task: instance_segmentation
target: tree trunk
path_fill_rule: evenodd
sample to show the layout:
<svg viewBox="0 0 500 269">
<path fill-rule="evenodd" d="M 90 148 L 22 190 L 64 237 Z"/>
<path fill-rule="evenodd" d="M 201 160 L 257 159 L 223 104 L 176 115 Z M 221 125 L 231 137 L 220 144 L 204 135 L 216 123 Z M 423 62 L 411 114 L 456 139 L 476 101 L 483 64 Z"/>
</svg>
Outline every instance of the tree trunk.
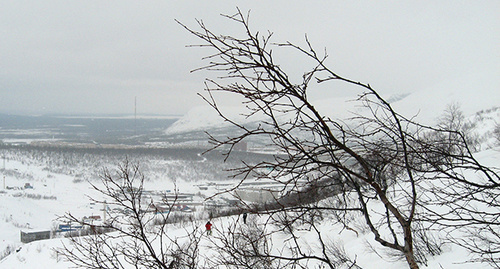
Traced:
<svg viewBox="0 0 500 269">
<path fill-rule="evenodd" d="M 405 233 L 404 242 L 405 240 L 404 252 L 403 250 L 408 265 L 410 269 L 418 269 L 419 267 L 415 259 L 413 245 L 413 238 L 412 233 L 411 226 L 409 222 L 408 222 L 403 225 L 404 229 L 404 235 Z"/>
<path fill-rule="evenodd" d="M 419 269 L 419 267 L 415 259 L 413 251 L 409 251 L 405 252 L 405 257 L 410 269 Z"/>
</svg>

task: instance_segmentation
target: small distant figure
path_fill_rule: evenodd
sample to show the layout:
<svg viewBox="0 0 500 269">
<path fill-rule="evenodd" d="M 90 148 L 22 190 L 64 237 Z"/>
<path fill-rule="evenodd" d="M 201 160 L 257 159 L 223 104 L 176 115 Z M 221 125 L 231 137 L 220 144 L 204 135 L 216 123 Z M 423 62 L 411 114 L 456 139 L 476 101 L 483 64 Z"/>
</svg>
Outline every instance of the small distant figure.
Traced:
<svg viewBox="0 0 500 269">
<path fill-rule="evenodd" d="M 212 225 L 210 221 L 208 221 L 205 226 L 206 228 L 207 234 L 209 237 L 212 233 Z"/>
<path fill-rule="evenodd" d="M 247 213 L 245 213 L 247 212 L 243 213 L 243 221 L 245 225 L 247 222 Z"/>
</svg>

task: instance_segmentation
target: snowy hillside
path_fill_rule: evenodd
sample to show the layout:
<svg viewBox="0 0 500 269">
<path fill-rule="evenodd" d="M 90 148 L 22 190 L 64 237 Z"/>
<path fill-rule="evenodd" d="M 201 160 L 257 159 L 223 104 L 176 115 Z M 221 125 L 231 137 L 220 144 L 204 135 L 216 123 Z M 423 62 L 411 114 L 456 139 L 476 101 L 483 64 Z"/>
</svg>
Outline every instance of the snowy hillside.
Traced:
<svg viewBox="0 0 500 269">
<path fill-rule="evenodd" d="M 42 230 L 53 227 L 56 215 L 61 215 L 69 211 L 80 216 L 87 215 L 102 215 L 102 208 L 92 203 L 86 195 L 96 196 L 85 182 L 76 181 L 74 176 L 49 172 L 37 163 L 8 160 L 6 165 L 10 171 L 17 171 L 16 176 L 7 178 L 8 185 L 17 188 L 0 192 L 1 205 L 0 210 L 1 251 L 8 247 L 13 252 L 0 261 L 0 268 L 13 269 L 22 268 L 39 269 L 48 268 L 63 269 L 72 268 L 72 264 L 57 255 L 54 250 L 68 244 L 68 240 L 64 238 L 37 241 L 25 244 L 19 243 L 19 231 L 33 231 Z M 363 268 L 390 269 L 407 268 L 403 260 L 386 260 L 382 259 L 368 247 L 368 241 L 378 252 L 383 253 L 384 249 L 374 242 L 372 235 L 367 231 L 357 234 L 351 231 L 346 231 L 342 225 L 331 225 L 333 221 L 327 217 L 318 227 L 326 235 L 329 240 L 344 243 L 345 252 Z M 455 246 L 447 245 L 441 255 L 434 257 L 430 257 L 426 268 L 450 268 L 454 269 L 489 268 L 486 264 L 474 264 L 464 263 L 469 257 L 466 251 Z M 170 236 L 181 238 L 187 231 L 192 231 L 194 226 L 203 227 L 205 218 L 201 218 L 192 223 L 167 225 Z M 213 240 L 203 236 L 200 243 L 200 263 L 215 257 Z M 500 161 L 500 148 L 491 149 L 478 153 L 479 160 L 487 165 L 497 165 Z M 215 234 L 225 231 L 229 225 L 242 225 L 238 215 L 214 220 Z M 152 190 L 173 189 L 173 182 L 166 182 L 160 178 L 147 182 L 145 189 Z M 250 220 L 247 229 L 262 228 L 267 219 L 265 215 L 250 215 Z M 179 180 L 175 183 L 181 192 L 199 192 L 197 185 Z M 277 232 L 273 237 L 273 248 L 282 249 L 286 243 L 283 239 L 285 235 Z M 315 235 L 312 231 L 302 231 L 299 239 L 307 242 L 309 237 L 313 240 Z M 21 189 L 27 178 L 32 178 L 33 189 Z M 30 193 L 43 195 L 38 199 L 29 198 Z M 312 251 L 316 251 L 316 245 L 310 245 Z M 310 268 L 317 268 L 313 261 Z"/>
<path fill-rule="evenodd" d="M 98 168 L 105 166 L 112 167 L 120 162 L 120 157 L 140 160 L 147 171 L 148 181 L 145 188 L 152 191 L 161 191 L 177 189 L 185 193 L 195 194 L 193 203 L 203 203 L 203 198 L 214 194 L 221 189 L 215 182 L 226 180 L 223 174 L 217 171 L 235 164 L 230 162 L 223 165 L 220 157 L 212 159 L 200 156 L 198 151 L 191 149 L 188 157 L 176 151 L 168 152 L 169 160 L 160 154 L 152 156 L 142 151 L 131 157 L 125 152 L 113 159 L 99 158 L 88 152 L 76 153 L 60 153 L 62 157 L 57 160 L 52 159 L 51 154 L 37 156 L 30 152 L 19 155 L 8 156 L 2 175 L 6 174 L 6 184 L 9 188 L 0 191 L 0 268 L 70 268 L 71 264 L 56 255 L 54 250 L 69 242 L 64 237 L 22 244 L 19 237 L 21 231 L 53 230 L 58 223 L 57 217 L 69 211 L 80 216 L 102 215 L 102 209 L 91 202 L 88 195 L 99 198 L 82 177 L 96 183 Z M 434 125 L 448 104 L 455 103 L 459 104 L 467 119 L 475 123 L 474 131 L 480 138 L 482 145 L 476 157 L 487 165 L 497 166 L 500 161 L 500 148 L 492 131 L 500 121 L 500 92 L 496 87 L 500 84 L 489 77 L 475 76 L 461 80 L 445 82 L 432 88 L 409 94 L 397 95 L 392 104 L 396 111 L 408 117 L 416 116 L 416 122 Z M 357 235 L 339 226 L 331 226 L 327 218 L 318 227 L 332 240 L 345 243 L 345 252 L 363 268 L 375 268 L 394 269 L 407 267 L 403 260 L 383 260 L 368 246 L 367 241 L 383 253 L 368 231 Z M 166 130 L 167 137 L 192 132 L 217 131 L 221 133 L 229 132 L 228 123 L 223 121 L 211 107 L 196 107 Z M 470 258 L 465 250 L 451 245 L 446 245 L 441 255 L 429 258 L 427 268 L 490 268 L 485 264 L 474 264 L 464 263 Z M 320 112 L 333 118 L 346 119 L 359 109 L 350 97 L 318 100 L 313 103 Z M 233 107 L 222 107 L 223 111 L 239 122 L 247 124 L 258 121 L 259 117 L 245 119 L 241 106 Z M 203 237 L 200 247 L 201 260 L 210 259 L 213 252 L 213 242 Z M 214 220 L 216 232 L 223 232 L 227 226 L 238 221 L 238 215 Z M 166 228 L 174 238 L 182 235 L 191 228 L 172 224 Z M 284 234 L 276 233 L 273 238 L 274 248 L 279 249 L 284 246 Z M 198 218 L 193 224 L 201 227 L 206 217 L 206 212 L 194 210 Z M 251 216 L 252 225 L 260 226 L 265 222 L 266 216 Z M 306 242 L 315 235 L 311 231 L 300 232 L 301 239 Z M 253 158 L 263 158 L 267 156 L 254 153 Z M 318 251 L 317 246 L 310 245 L 311 251 Z M 237 182 L 224 181 L 225 185 Z M 90 162 L 91 157 L 97 159 Z"/>
<path fill-rule="evenodd" d="M 414 93 L 399 101 L 394 103 L 395 110 L 408 117 L 417 116 L 416 121 L 425 124 L 435 124 L 435 120 L 443 112 L 447 105 L 454 103 L 458 103 L 467 118 L 478 112 L 500 106 L 500 75 L 494 70 L 489 72 L 472 74 L 466 77 L 457 78 L 456 80 L 450 80 L 444 81 L 437 85 Z"/>
<path fill-rule="evenodd" d="M 383 95 L 392 105 L 397 112 L 409 118 L 416 116 L 415 120 L 421 124 L 434 125 L 437 119 L 443 112 L 448 104 L 457 103 L 467 118 L 478 112 L 500 106 L 500 76 L 494 71 L 471 74 L 467 77 L 444 81 L 432 87 L 411 93 L 402 90 L 400 94 Z M 209 105 L 195 108 L 190 111 L 166 130 L 166 134 L 175 134 L 196 131 L 207 131 L 226 127 L 231 125 L 223 121 Z M 323 115 L 338 119 L 345 119 L 351 117 L 359 108 L 359 102 L 353 102 L 357 96 L 326 98 L 313 100 L 313 104 Z M 237 122 L 247 124 L 258 121 L 262 118 L 254 116 L 249 119 L 244 117 L 245 110 L 243 106 L 225 106 L 220 109 Z"/>
<path fill-rule="evenodd" d="M 72 264 L 58 256 L 54 251 L 55 248 L 61 248 L 63 244 L 69 245 L 68 239 L 53 239 L 51 240 L 37 241 L 22 246 L 19 250 L 0 262 L 0 268 L 19 268 L 42 269 L 46 268 L 63 269 L 71 268 Z M 390 261 L 383 260 L 367 247 L 367 242 L 374 244 L 372 236 L 368 233 L 357 236 L 356 234 L 351 232 L 342 233 L 342 237 L 338 236 L 343 227 L 337 226 L 330 226 L 326 221 L 319 226 L 323 233 L 333 235 L 329 239 L 345 244 L 344 248 L 347 254 L 356 259 L 358 265 L 362 268 L 387 269 L 395 269 L 406 268 L 405 260 L 395 260 Z M 452 247 L 448 247 L 444 253 L 437 257 L 430 257 L 427 268 L 469 269 L 473 267 L 479 269 L 490 268 L 486 265 L 462 263 L 467 259 L 467 253 L 462 249 Z M 240 225 L 247 229 L 252 229 L 256 226 L 264 226 L 265 216 L 255 216 L 251 215 L 248 225 L 241 224 L 241 220 L 236 216 L 220 218 L 214 221 L 215 236 L 231 225 Z M 218 255 L 212 246 L 214 239 L 210 238 L 206 236 L 202 236 L 200 243 L 200 250 L 201 256 L 199 261 L 201 265 L 207 260 L 213 259 Z M 192 225 L 168 225 L 167 228 L 171 234 L 182 238 L 186 231 L 193 231 Z M 273 240 L 275 249 L 282 249 L 284 242 L 281 234 L 275 234 Z M 314 233 L 303 231 L 300 235 L 302 241 L 307 242 L 309 237 L 314 237 Z M 319 268 L 313 261 L 308 268 Z M 195 224 L 201 226 L 204 224 L 200 221 Z M 377 251 L 384 251 L 378 247 Z M 314 249 L 314 245 L 309 246 Z M 360 255 L 355 256 L 355 252 Z"/>
<path fill-rule="evenodd" d="M 180 119 L 175 122 L 172 126 L 167 129 L 166 134 L 171 134 L 187 132 L 194 131 L 204 131 L 208 128 L 211 129 L 222 128 L 230 125 L 220 118 L 215 110 L 207 105 L 208 106 L 202 106 L 196 107 L 192 109 L 184 116 Z M 245 111 L 239 106 L 234 107 L 228 107 L 224 110 L 231 110 L 231 114 L 236 116 L 239 121 L 244 121 L 244 117 L 240 115 Z"/>
</svg>

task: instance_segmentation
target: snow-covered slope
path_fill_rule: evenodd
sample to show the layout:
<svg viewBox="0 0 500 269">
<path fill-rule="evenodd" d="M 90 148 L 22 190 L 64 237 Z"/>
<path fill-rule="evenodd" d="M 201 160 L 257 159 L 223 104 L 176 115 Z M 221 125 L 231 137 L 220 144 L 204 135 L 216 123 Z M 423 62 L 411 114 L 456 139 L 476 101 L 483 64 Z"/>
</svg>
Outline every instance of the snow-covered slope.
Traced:
<svg viewBox="0 0 500 269">
<path fill-rule="evenodd" d="M 67 175 L 48 173 L 36 164 L 9 160 L 7 166 L 14 169 L 21 174 L 28 173 L 34 176 L 34 191 L 47 195 L 47 197 L 56 196 L 57 200 L 49 199 L 29 199 L 25 197 L 15 197 L 14 194 L 21 191 L 10 190 L 0 195 L 1 203 L 0 220 L 0 251 L 8 245 L 12 246 L 17 250 L 0 261 L 0 268 L 12 269 L 23 268 L 55 268 L 62 269 L 71 268 L 72 264 L 64 260 L 55 253 L 54 248 L 59 248 L 68 243 L 67 239 L 61 238 L 31 242 L 27 244 L 20 244 L 19 239 L 19 230 L 27 221 L 31 222 L 27 230 L 49 229 L 55 215 L 70 211 L 79 215 L 101 214 L 100 207 L 92 206 L 85 194 L 90 194 L 88 186 L 83 182 L 74 183 L 73 178 Z M 343 243 L 347 254 L 352 258 L 356 258 L 357 264 L 363 268 L 387 269 L 406 268 L 404 260 L 383 260 L 367 247 L 368 241 L 380 251 L 385 251 L 374 240 L 372 235 L 368 232 L 363 232 L 358 235 L 345 229 L 342 225 L 335 225 L 326 217 L 324 222 L 318 225 L 325 237 Z M 447 245 L 443 250 L 443 254 L 433 257 L 429 257 L 428 266 L 423 268 L 451 268 L 455 269 L 476 268 L 490 268 L 485 264 L 477 264 L 463 263 L 470 258 L 466 251 L 455 246 Z M 476 154 L 482 163 L 491 166 L 497 165 L 500 158 L 500 148 L 496 147 Z M 214 249 L 207 238 L 203 238 L 200 247 L 201 260 L 210 258 Z M 237 221 L 237 215 L 214 220 L 215 229 L 221 231 L 231 223 Z M 168 225 L 167 230 L 173 238 L 182 235 L 187 231 L 184 227 L 177 225 Z M 272 246 L 279 250 L 286 242 L 282 239 L 286 236 L 281 233 L 275 233 Z M 166 187 L 165 182 L 153 181 L 147 184 L 147 189 L 161 189 Z M 300 235 L 301 240 L 316 240 L 314 232 L 302 231 Z M 21 186 L 25 181 L 10 177 L 6 179 L 9 186 Z M 249 218 L 258 223 L 263 223 L 267 220 L 266 216 L 253 216 Z M 193 184 L 183 184 L 181 191 L 197 190 Z M 199 221 L 198 226 L 202 227 L 203 223 Z M 310 245 L 314 249 L 316 245 Z"/>
<path fill-rule="evenodd" d="M 82 214 L 100 214 L 100 209 L 93 207 L 85 194 L 89 194 L 89 186 L 82 182 L 74 183 L 74 176 L 50 173 L 38 166 L 20 161 L 10 161 L 6 164 L 20 175 L 27 174 L 34 175 L 35 191 L 44 195 L 48 199 L 35 199 L 15 196 L 17 192 L 24 194 L 31 190 L 18 191 L 12 190 L 0 194 L 0 252 L 9 246 L 19 249 L 0 261 L 0 268 L 68 268 L 72 265 L 63 261 L 51 250 L 55 247 L 61 247 L 66 239 L 53 239 L 23 244 L 19 243 L 19 230 L 24 229 L 36 230 L 50 228 L 56 214 L 62 214 L 69 209 L 78 211 Z M 479 153 L 480 161 L 488 165 L 497 166 L 500 158 L 500 147 L 494 147 L 491 132 L 500 119 L 500 109 L 491 109 L 500 106 L 499 77 L 485 72 L 450 81 L 445 81 L 433 87 L 409 94 L 395 95 L 400 98 L 386 97 L 395 101 L 391 103 L 396 111 L 408 117 L 417 116 L 414 120 L 426 124 L 434 124 L 448 104 L 458 103 L 468 119 L 474 119 L 478 124 L 475 131 L 481 136 L 487 137 L 488 150 Z M 341 233 L 342 227 L 335 227 L 326 222 L 319 225 L 326 234 L 333 235 L 334 240 L 346 242 L 345 248 L 348 253 L 362 253 L 356 258 L 362 268 L 406 268 L 403 261 L 387 261 L 380 258 L 375 253 L 367 251 L 365 242 L 374 240 L 369 233 L 357 237 L 353 234 Z M 227 128 L 230 124 L 223 121 L 213 109 L 207 106 L 193 109 L 169 128 L 166 134 L 181 134 L 187 132 Z M 320 112 L 333 118 L 345 119 L 358 109 L 353 96 L 317 100 L 313 103 Z M 488 265 L 462 263 L 470 258 L 463 249 L 448 247 L 441 256 L 430 257 L 428 268 L 488 268 Z M 244 106 L 222 107 L 221 109 L 240 123 L 249 123 L 260 120 L 260 117 L 244 118 Z M 7 177 L 8 185 L 22 186 L 26 182 L 21 178 Z M 233 216 L 214 220 L 216 228 L 233 221 Z M 186 230 L 173 226 L 167 228 L 174 235 Z M 201 253 L 210 253 L 210 246 L 204 242 L 201 248 Z M 301 236 L 307 239 L 310 234 L 305 233 Z M 279 237 L 274 243 L 279 247 Z M 157 180 L 151 185 L 159 185 Z M 192 183 L 188 187 L 194 188 Z M 51 199 L 52 195 L 58 199 Z"/>
<path fill-rule="evenodd" d="M 166 135 L 172 134 L 196 131 L 205 131 L 209 129 L 217 129 L 232 126 L 229 122 L 224 121 L 212 107 L 207 105 L 205 106 L 199 106 L 192 109 L 185 115 L 169 127 L 166 131 Z M 243 114 L 248 111 L 246 111 L 244 106 L 226 106 L 221 108 L 222 112 L 227 115 L 231 115 L 231 118 L 237 122 L 242 123 L 247 123 L 262 119 L 255 116 L 248 118 Z"/>
<path fill-rule="evenodd" d="M 341 224 L 332 225 L 326 220 L 317 227 L 327 239 L 343 244 L 346 254 L 352 259 L 356 259 L 356 264 L 362 268 L 387 269 L 394 269 L 407 268 L 406 262 L 402 259 L 386 260 L 381 258 L 367 246 L 369 242 L 377 251 L 384 251 L 383 247 L 374 242 L 373 235 L 369 232 L 357 234 L 345 230 Z M 60 269 L 73 268 L 71 263 L 56 255 L 54 250 L 64 245 L 71 246 L 66 238 L 30 242 L 24 245 L 15 252 L 0 262 L 0 268 L 12 269 L 19 268 L 41 269 L 48 268 L 55 268 Z M 467 251 L 453 246 L 446 246 L 443 254 L 435 257 L 430 257 L 426 267 L 421 268 L 441 268 L 464 269 L 474 268 L 478 269 L 489 268 L 488 264 L 477 264 L 463 263 L 468 260 Z M 200 253 L 199 261 L 202 265 L 205 259 L 215 259 L 218 253 L 214 253 L 215 248 L 211 245 L 219 240 L 203 236 L 200 242 L 199 254 Z M 231 216 L 213 220 L 215 233 L 223 232 L 231 224 L 238 223 L 238 216 Z M 167 230 L 172 238 L 184 236 L 186 232 L 192 230 L 192 226 L 167 225 Z M 305 231 L 297 232 L 299 241 L 304 241 L 304 245 L 308 245 L 311 251 L 319 251 L 316 245 L 305 243 L 309 240 L 316 240 L 314 231 Z M 284 233 L 274 233 L 273 238 L 273 249 L 282 249 L 286 243 Z M 249 215 L 249 225 L 255 224 L 260 226 L 265 225 L 267 218 L 263 216 Z M 321 268 L 315 261 L 311 261 L 308 268 Z M 202 227 L 203 223 L 199 221 L 198 226 Z M 125 268 L 134 268 L 130 266 Z"/>
<path fill-rule="evenodd" d="M 452 80 L 446 80 L 429 88 L 410 93 L 403 90 L 398 94 L 383 96 L 386 100 L 390 101 L 394 109 L 399 113 L 410 118 L 416 116 L 415 120 L 421 124 L 434 125 L 437 119 L 443 112 L 447 105 L 454 103 L 459 105 L 465 116 L 470 116 L 482 110 L 500 106 L 500 74 L 494 70 L 472 74 Z M 203 131 L 230 126 L 230 124 L 221 119 L 214 109 L 207 105 L 193 109 L 167 129 L 166 133 L 171 134 L 203 130 Z M 352 113 L 359 110 L 360 102 L 354 102 L 357 96 L 341 97 L 312 100 L 313 105 L 324 115 L 336 119 L 345 119 L 353 115 Z M 253 115 L 249 120 L 242 115 L 246 112 L 244 105 L 230 106 L 221 107 L 222 111 L 238 123 L 249 123 L 262 119 Z"/>
<path fill-rule="evenodd" d="M 459 104 L 466 117 L 483 110 L 500 106 L 500 73 L 496 72 L 474 73 L 466 77 L 461 77 L 454 80 L 450 80 L 444 81 L 427 89 L 412 93 L 405 98 L 392 104 L 395 110 L 408 117 L 417 116 L 416 121 L 425 124 L 434 124 L 437 117 L 442 114 L 447 105 L 454 103 Z"/>
</svg>

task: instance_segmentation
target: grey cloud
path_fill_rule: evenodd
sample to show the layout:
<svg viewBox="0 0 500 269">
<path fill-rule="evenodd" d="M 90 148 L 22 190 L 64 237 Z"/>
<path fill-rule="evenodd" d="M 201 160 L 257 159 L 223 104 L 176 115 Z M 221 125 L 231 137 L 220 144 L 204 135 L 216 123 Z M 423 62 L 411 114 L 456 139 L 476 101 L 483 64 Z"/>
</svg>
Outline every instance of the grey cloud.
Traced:
<svg viewBox="0 0 500 269">
<path fill-rule="evenodd" d="M 207 74 L 188 72 L 202 64 L 200 59 L 206 51 L 184 47 L 197 41 L 176 24 L 177 19 L 190 26 L 196 26 L 195 18 L 201 19 L 217 32 L 241 34 L 237 27 L 218 15 L 234 13 L 236 5 L 245 11 L 251 10 L 251 27 L 262 32 L 269 30 L 275 32 L 275 40 L 302 43 L 306 32 L 317 49 L 326 47 L 330 56 L 329 64 L 345 76 L 367 82 L 386 92 L 413 91 L 429 87 L 443 80 L 486 69 L 499 68 L 498 51 L 500 24 L 496 11 L 500 9 L 499 1 L 464 2 L 448 1 L 391 2 L 353 1 L 158 1 L 12 1 L 0 0 L 0 32 L 2 39 L 0 46 L 0 112 L 14 111 L 28 113 L 58 112 L 63 113 L 128 113 L 136 95 L 140 97 L 144 113 L 158 113 L 181 114 L 202 103 L 195 94 L 203 90 L 203 80 Z M 277 53 L 288 71 L 298 77 L 307 69 L 307 63 L 299 61 L 293 52 L 285 51 Z M 340 92 L 321 91 L 318 96 Z"/>
</svg>

